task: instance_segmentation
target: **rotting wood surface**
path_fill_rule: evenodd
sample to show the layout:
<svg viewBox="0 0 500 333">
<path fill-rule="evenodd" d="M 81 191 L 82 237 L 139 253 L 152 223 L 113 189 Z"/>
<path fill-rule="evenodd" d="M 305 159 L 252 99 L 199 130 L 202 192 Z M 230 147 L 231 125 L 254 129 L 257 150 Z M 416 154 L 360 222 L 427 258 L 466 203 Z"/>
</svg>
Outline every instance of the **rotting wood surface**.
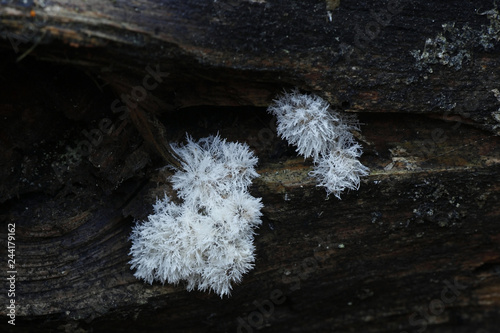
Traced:
<svg viewBox="0 0 500 333">
<path fill-rule="evenodd" d="M 44 330 L 145 331 L 232 331 L 263 324 L 262 332 L 307 331 L 330 332 L 412 332 L 424 328 L 429 332 L 496 332 L 500 305 L 500 187 L 499 102 L 492 91 L 499 86 L 498 46 L 491 50 L 451 37 L 467 24 L 475 33 L 491 23 L 483 12 L 494 8 L 492 1 L 466 2 L 341 2 L 335 7 L 332 2 L 232 1 L 203 2 L 191 1 L 30 2 L 8 1 L 0 8 L 3 40 L 1 52 L 0 147 L 1 253 L 6 253 L 7 223 L 16 223 L 17 304 L 16 331 Z M 129 234 L 134 221 L 150 214 L 153 201 L 170 188 L 165 180 L 165 143 L 182 141 L 186 132 L 199 137 L 218 132 L 229 140 L 246 141 L 260 158 L 259 174 L 250 192 L 264 199 L 264 222 L 256 236 L 257 264 L 227 300 L 210 293 L 186 292 L 182 286 L 146 284 L 134 278 L 128 264 Z M 294 149 L 275 136 L 273 121 L 264 110 L 276 93 L 293 86 L 320 94 L 341 110 L 358 113 L 363 130 L 358 136 L 365 150 L 362 160 L 371 170 L 358 191 L 325 201 L 325 192 L 308 177 L 312 162 L 296 156 Z M 439 63 L 420 69 L 410 50 L 423 50 L 426 40 L 442 34 L 469 53 L 459 68 Z M 111 110 L 116 97 L 155 85 L 129 116 Z M 85 139 L 93 145 L 91 153 L 82 157 L 75 148 Z M 360 29 L 375 28 L 370 37 L 359 44 Z M 442 25 L 453 21 L 458 30 L 444 32 Z M 0 301 L 7 305 L 7 294 L 1 293 Z M 26 57 L 16 64 L 15 59 L 26 53 Z M 8 327 L 6 316 L 0 327 Z"/>
</svg>

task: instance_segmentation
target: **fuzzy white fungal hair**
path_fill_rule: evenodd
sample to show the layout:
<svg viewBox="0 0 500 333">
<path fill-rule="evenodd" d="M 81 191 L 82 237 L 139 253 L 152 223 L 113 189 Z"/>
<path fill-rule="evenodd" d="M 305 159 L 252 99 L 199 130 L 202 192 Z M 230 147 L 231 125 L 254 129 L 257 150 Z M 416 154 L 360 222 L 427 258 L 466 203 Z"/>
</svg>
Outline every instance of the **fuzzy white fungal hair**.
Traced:
<svg viewBox="0 0 500 333">
<path fill-rule="evenodd" d="M 261 212 L 262 204 L 260 198 L 254 198 L 246 191 L 252 180 L 258 176 L 254 168 L 258 160 L 245 144 L 227 142 L 218 136 L 211 136 L 195 142 L 188 136 L 186 146 L 171 146 L 182 159 L 183 170 L 178 170 L 171 179 L 174 188 L 182 200 L 182 204 L 175 204 L 166 196 L 154 204 L 154 213 L 148 216 L 147 220 L 135 226 L 131 234 L 132 246 L 130 252 L 132 269 L 136 268 L 135 276 L 151 284 L 155 280 L 176 284 L 183 280 L 187 281 L 187 290 L 191 291 L 196 288 L 201 291 L 212 290 L 221 297 L 230 294 L 232 282 L 240 282 L 243 275 L 253 268 L 255 258 L 253 241 L 254 229 L 261 224 Z"/>
<path fill-rule="evenodd" d="M 338 152 L 333 152 L 326 156 L 321 156 L 315 164 L 314 169 L 310 174 L 318 179 L 318 186 L 322 186 L 326 188 L 328 194 L 332 193 L 340 199 L 340 193 L 346 189 L 358 190 L 360 183 L 360 177 L 368 174 L 368 168 L 361 164 L 357 158 L 351 155 Z"/>
<path fill-rule="evenodd" d="M 296 152 L 306 158 L 312 157 L 315 165 L 310 175 L 317 178 L 319 182 L 318 186 L 325 186 L 328 196 L 332 193 L 340 199 L 340 193 L 345 189 L 359 189 L 360 177 L 368 175 L 369 169 L 361 164 L 358 160 L 362 153 L 362 148 L 356 141 L 351 131 L 360 129 L 355 117 L 341 114 L 330 109 L 329 103 L 318 96 L 298 93 L 298 89 L 280 96 L 269 106 L 268 111 L 277 117 L 277 132 L 281 137 L 297 147 Z"/>
</svg>

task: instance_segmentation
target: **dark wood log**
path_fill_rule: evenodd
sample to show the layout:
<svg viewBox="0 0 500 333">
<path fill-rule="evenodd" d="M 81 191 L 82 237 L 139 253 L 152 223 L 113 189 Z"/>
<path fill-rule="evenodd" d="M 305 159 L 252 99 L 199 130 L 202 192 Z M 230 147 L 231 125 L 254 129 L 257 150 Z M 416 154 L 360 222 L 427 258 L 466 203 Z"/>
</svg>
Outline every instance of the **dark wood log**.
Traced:
<svg viewBox="0 0 500 333">
<path fill-rule="evenodd" d="M 500 304 L 500 139 L 499 64 L 500 21 L 493 1 L 413 2 L 401 0 L 379 1 L 280 1 L 276 0 L 150 1 L 3 1 L 0 10 L 0 82 L 0 199 L 2 279 L 8 278 L 8 224 L 15 224 L 15 297 L 0 293 L 2 332 L 77 331 L 261 332 L 497 332 Z M 174 163 L 168 142 L 183 142 L 186 132 L 198 138 L 218 132 L 229 140 L 247 142 L 259 158 L 258 177 L 250 191 L 265 203 L 263 222 L 255 238 L 257 259 L 254 270 L 224 300 L 213 294 L 186 291 L 183 285 L 146 284 L 134 278 L 128 260 L 130 228 L 151 213 L 153 201 L 171 190 L 165 165 Z M 338 111 L 356 113 L 362 124 L 358 138 L 365 150 L 361 161 L 371 169 L 358 191 L 345 192 L 341 199 L 329 198 L 308 175 L 313 163 L 297 156 L 293 148 L 277 137 L 274 120 L 265 110 L 277 93 L 294 87 L 323 96 Z M 14 298 L 16 326 L 8 325 L 9 303 Z"/>
</svg>

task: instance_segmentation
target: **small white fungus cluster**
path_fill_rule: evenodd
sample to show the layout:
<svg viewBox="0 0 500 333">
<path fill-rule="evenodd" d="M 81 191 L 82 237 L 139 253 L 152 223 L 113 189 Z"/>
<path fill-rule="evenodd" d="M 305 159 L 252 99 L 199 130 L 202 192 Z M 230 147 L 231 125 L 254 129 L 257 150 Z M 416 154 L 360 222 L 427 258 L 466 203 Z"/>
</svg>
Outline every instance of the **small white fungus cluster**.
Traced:
<svg viewBox="0 0 500 333">
<path fill-rule="evenodd" d="M 318 96 L 302 94 L 295 90 L 289 93 L 285 93 L 277 99 L 269 106 L 268 111 L 277 117 L 277 132 L 281 137 L 297 147 L 297 152 L 307 158 L 312 156 L 314 163 L 314 169 L 310 174 L 318 180 L 318 186 L 325 186 L 328 195 L 332 193 L 340 199 L 340 193 L 346 189 L 359 189 L 360 177 L 368 175 L 369 169 L 360 163 L 358 159 L 362 153 L 362 148 L 356 141 L 351 131 L 360 129 L 356 120 L 353 116 L 342 115 L 330 109 L 330 104 Z"/>
<path fill-rule="evenodd" d="M 252 197 L 246 190 L 254 178 L 258 176 L 254 168 L 258 160 L 245 144 L 227 142 L 218 136 L 212 136 L 195 142 L 188 136 L 186 146 L 173 146 L 174 151 L 181 157 L 183 170 L 178 170 L 171 179 L 174 188 L 184 203 L 180 204 L 173 203 L 167 196 L 154 204 L 154 213 L 145 221 L 136 225 L 131 234 L 132 245 L 130 253 L 132 257 L 131 268 L 137 268 L 135 276 L 151 284 L 154 280 L 176 284 L 183 280 L 187 281 L 187 290 L 197 289 L 202 291 L 211 290 L 223 297 L 230 294 L 231 282 L 240 282 L 244 274 L 253 268 L 255 249 L 253 243 L 254 228 L 261 224 L 261 212 L 262 205 L 260 199 Z"/>
</svg>

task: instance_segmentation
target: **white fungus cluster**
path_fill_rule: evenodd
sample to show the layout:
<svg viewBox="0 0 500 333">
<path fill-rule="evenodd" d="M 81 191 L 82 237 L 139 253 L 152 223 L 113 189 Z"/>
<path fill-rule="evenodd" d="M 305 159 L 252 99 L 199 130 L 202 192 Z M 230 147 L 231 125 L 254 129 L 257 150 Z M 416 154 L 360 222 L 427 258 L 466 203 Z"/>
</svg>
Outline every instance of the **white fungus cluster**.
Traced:
<svg viewBox="0 0 500 333">
<path fill-rule="evenodd" d="M 252 269 L 254 261 L 254 247 L 253 242 L 254 228 L 261 224 L 261 212 L 262 205 L 260 199 L 252 197 L 246 190 L 254 178 L 258 176 L 254 168 L 258 160 L 245 144 L 227 142 L 218 136 L 212 136 L 195 142 L 188 136 L 186 145 L 172 147 L 182 160 L 182 170 L 178 170 L 171 179 L 174 188 L 183 202 L 179 204 L 174 203 L 167 196 L 154 204 L 154 213 L 145 221 L 136 225 L 131 234 L 131 269 L 136 268 L 135 276 L 151 284 L 154 280 L 176 284 L 183 280 L 187 281 L 187 290 L 197 289 L 203 291 L 212 290 L 222 297 L 230 294 L 231 283 L 241 281 L 242 275 Z"/>
<path fill-rule="evenodd" d="M 302 94 L 295 90 L 289 93 L 285 93 L 277 99 L 269 106 L 268 111 L 277 117 L 277 132 L 281 137 L 297 147 L 296 151 L 305 158 L 312 157 L 314 162 L 314 169 L 310 174 L 318 180 L 318 186 L 325 187 L 328 195 L 332 193 L 340 199 L 340 193 L 346 189 L 359 189 L 360 177 L 368 175 L 369 169 L 360 163 L 358 159 L 362 153 L 362 148 L 356 141 L 351 131 L 359 129 L 359 125 L 353 116 L 342 115 L 330 109 L 330 104 L 318 96 Z"/>
</svg>

